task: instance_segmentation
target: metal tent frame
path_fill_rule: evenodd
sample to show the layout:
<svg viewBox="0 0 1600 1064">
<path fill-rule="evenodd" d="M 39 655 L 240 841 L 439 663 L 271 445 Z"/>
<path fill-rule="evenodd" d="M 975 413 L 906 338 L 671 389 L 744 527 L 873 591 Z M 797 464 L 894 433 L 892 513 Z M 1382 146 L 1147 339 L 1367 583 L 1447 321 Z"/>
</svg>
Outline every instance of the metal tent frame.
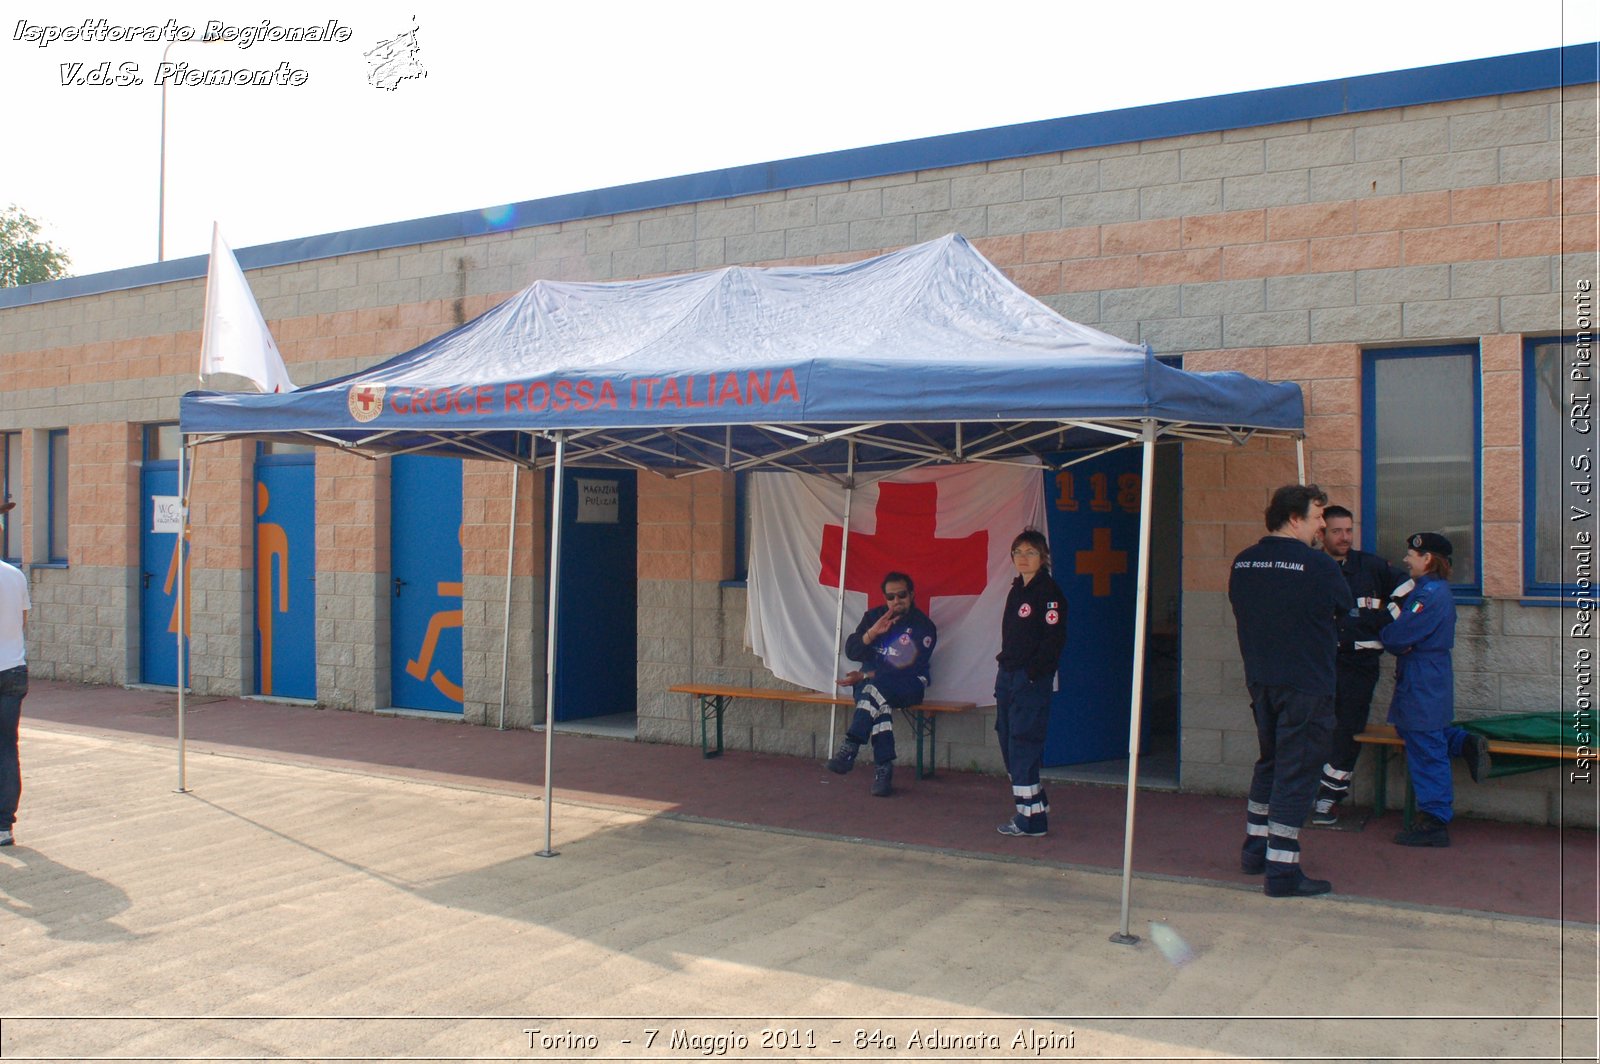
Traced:
<svg viewBox="0 0 1600 1064">
<path fill-rule="evenodd" d="M 239 438 L 274 439 L 332 447 L 373 460 L 404 454 L 442 454 L 512 463 L 514 494 L 519 471 L 554 470 L 553 505 L 560 514 L 563 471 L 570 467 L 624 467 L 676 479 L 708 473 L 759 469 L 804 472 L 831 478 L 851 492 L 855 486 L 928 465 L 967 462 L 1024 463 L 1055 471 L 1115 450 L 1138 446 L 1142 454 L 1141 499 L 1120 920 L 1111 941 L 1131 945 L 1140 940 L 1129 931 L 1134 830 L 1143 704 L 1143 681 L 1149 589 L 1149 553 L 1156 447 L 1161 442 L 1207 442 L 1241 446 L 1258 436 L 1294 439 L 1299 477 L 1304 482 L 1303 430 L 1277 427 L 1168 421 L 1150 416 L 1046 421 L 875 422 L 829 425 L 793 423 L 619 427 L 552 429 L 534 426 L 509 438 L 505 432 L 383 430 L 352 437 L 311 430 L 292 432 L 182 433 L 179 472 L 184 537 L 189 537 L 188 511 L 196 447 Z M 546 649 L 543 857 L 557 856 L 553 846 L 553 738 L 562 532 L 560 520 L 552 523 Z M 185 752 L 184 565 L 179 565 L 178 791 L 187 791 Z M 845 535 L 842 539 L 835 653 L 842 630 Z M 1048 464 L 1042 455 L 1074 451 L 1071 461 Z M 501 726 L 504 720 L 507 661 L 502 655 Z M 510 562 L 508 558 L 506 641 L 509 637 Z M 554 445 L 541 454 L 539 439 Z"/>
</svg>

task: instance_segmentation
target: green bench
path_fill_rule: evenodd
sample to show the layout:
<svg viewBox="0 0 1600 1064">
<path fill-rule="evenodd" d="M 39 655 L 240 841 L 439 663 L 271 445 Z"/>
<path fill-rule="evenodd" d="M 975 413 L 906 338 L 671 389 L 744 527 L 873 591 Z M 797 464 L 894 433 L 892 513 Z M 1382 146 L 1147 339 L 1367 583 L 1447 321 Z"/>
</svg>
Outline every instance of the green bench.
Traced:
<svg viewBox="0 0 1600 1064">
<path fill-rule="evenodd" d="M 1494 778 L 1554 767 L 1562 761 L 1573 761 L 1594 756 L 1593 745 L 1578 743 L 1574 723 L 1559 713 L 1528 713 L 1455 721 L 1456 725 L 1486 738 L 1491 758 L 1489 777 Z M 1374 747 L 1378 760 L 1374 794 L 1374 808 L 1379 815 L 1387 811 L 1387 769 L 1390 750 L 1405 745 L 1392 725 L 1369 723 L 1362 733 L 1355 736 L 1356 742 Z M 1404 810 L 1408 827 L 1414 811 L 1414 794 L 1408 777 Z"/>
</svg>

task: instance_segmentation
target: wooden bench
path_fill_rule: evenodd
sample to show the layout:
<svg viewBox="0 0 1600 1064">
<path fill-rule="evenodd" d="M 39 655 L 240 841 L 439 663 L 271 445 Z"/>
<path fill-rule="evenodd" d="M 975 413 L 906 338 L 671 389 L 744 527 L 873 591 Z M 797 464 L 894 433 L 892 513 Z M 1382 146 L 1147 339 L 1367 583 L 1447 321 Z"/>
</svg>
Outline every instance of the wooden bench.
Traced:
<svg viewBox="0 0 1600 1064">
<path fill-rule="evenodd" d="M 1374 793 L 1374 809 L 1380 814 L 1387 811 L 1387 765 L 1390 748 L 1403 747 L 1404 743 L 1392 725 L 1369 723 L 1363 731 L 1354 737 L 1357 743 L 1375 746 L 1378 759 Z M 1581 754 L 1578 747 L 1553 744 L 1530 743 L 1491 739 L 1487 740 L 1490 755 L 1514 755 L 1552 760 L 1577 760 Z M 1406 821 L 1409 826 L 1414 806 L 1414 794 L 1407 778 L 1407 795 L 1404 809 Z M 1491 764 L 1489 777 L 1506 774 L 1498 771 Z"/>
<path fill-rule="evenodd" d="M 854 699 L 827 695 L 814 692 L 705 683 L 690 683 L 669 686 L 668 691 L 695 695 L 699 699 L 703 758 L 715 758 L 723 753 L 723 718 L 728 705 L 736 698 L 771 701 L 804 703 L 851 708 L 855 706 Z M 916 737 L 918 779 L 934 775 L 932 762 L 938 714 L 962 712 L 975 708 L 975 704 L 963 702 L 926 701 L 916 706 L 902 709 Z M 716 742 L 714 751 L 709 744 L 708 724 L 713 718 L 716 723 Z M 924 742 L 926 738 L 929 758 L 925 769 Z"/>
</svg>

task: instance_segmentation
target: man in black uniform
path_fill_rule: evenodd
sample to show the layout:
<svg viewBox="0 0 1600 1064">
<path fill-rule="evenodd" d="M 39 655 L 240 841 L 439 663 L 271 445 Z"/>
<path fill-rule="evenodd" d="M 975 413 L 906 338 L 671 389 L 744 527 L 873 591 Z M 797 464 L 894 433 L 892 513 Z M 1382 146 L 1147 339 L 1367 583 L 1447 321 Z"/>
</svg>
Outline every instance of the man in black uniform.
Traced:
<svg viewBox="0 0 1600 1064">
<path fill-rule="evenodd" d="M 920 705 L 931 680 L 931 657 L 937 642 L 937 626 L 915 605 L 913 579 L 903 572 L 886 573 L 881 585 L 886 604 L 868 610 L 845 644 L 845 656 L 866 666 L 865 670 L 853 670 L 838 682 L 851 687 L 857 704 L 846 737 L 836 754 L 826 763 L 829 770 L 840 775 L 851 771 L 861 744 L 871 743 L 876 768 L 870 794 L 885 798 L 892 794 L 893 763 L 896 757 L 893 727 L 893 709 Z"/>
<path fill-rule="evenodd" d="M 1350 611 L 1354 600 L 1336 562 L 1313 546 L 1323 531 L 1326 496 L 1316 485 L 1288 485 L 1275 491 L 1264 517 L 1269 534 L 1237 556 L 1230 571 L 1229 590 L 1260 747 L 1247 802 L 1247 834 L 1241 853 L 1241 869 L 1247 874 L 1267 873 L 1263 891 L 1270 897 L 1310 896 L 1331 891 L 1331 882 L 1308 878 L 1301 869 L 1299 835 L 1314 800 L 1334 721 L 1333 705 L 1336 687 L 1337 617 Z"/>
<path fill-rule="evenodd" d="M 1354 738 L 1366 727 L 1384 649 L 1377 632 L 1391 620 L 1385 605 L 1403 578 L 1380 556 L 1353 549 L 1353 514 L 1346 507 L 1335 505 L 1324 510 L 1323 550 L 1339 564 L 1356 604 L 1338 620 L 1337 682 L 1334 732 L 1310 822 L 1319 827 L 1338 823 L 1338 805 L 1349 797 L 1351 781 L 1361 748 Z"/>
</svg>

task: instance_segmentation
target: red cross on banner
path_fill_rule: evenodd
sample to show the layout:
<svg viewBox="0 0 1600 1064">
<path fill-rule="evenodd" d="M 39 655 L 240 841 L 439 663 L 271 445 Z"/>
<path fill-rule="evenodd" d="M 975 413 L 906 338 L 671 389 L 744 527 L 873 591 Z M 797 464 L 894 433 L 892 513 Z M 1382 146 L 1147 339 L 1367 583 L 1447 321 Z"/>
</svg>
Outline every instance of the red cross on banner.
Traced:
<svg viewBox="0 0 1600 1064">
<path fill-rule="evenodd" d="M 844 610 L 844 632 L 853 631 L 866 611 L 882 603 L 881 582 L 885 572 L 897 570 L 912 575 L 917 603 L 939 628 L 939 638 L 932 664 L 931 697 L 990 704 L 1002 612 L 1016 570 L 1009 559 L 1009 543 L 1023 527 L 1044 527 L 1044 480 L 1041 469 L 974 464 L 919 470 L 860 486 L 853 495 Z M 751 519 L 747 622 L 748 644 L 775 677 L 832 694 L 843 663 L 834 656 L 845 489 L 823 478 L 785 473 L 757 473 L 751 477 Z"/>
<path fill-rule="evenodd" d="M 899 570 L 913 576 L 918 600 L 926 611 L 935 597 L 980 594 L 988 583 L 988 533 L 984 529 L 962 537 L 940 538 L 936 535 L 938 511 L 938 482 L 908 484 L 881 483 L 875 512 L 876 531 L 870 534 L 851 532 L 847 562 L 847 590 L 864 592 L 873 599 L 880 590 L 883 574 Z M 822 538 L 819 581 L 825 586 L 837 588 L 842 525 L 824 525 Z"/>
</svg>

